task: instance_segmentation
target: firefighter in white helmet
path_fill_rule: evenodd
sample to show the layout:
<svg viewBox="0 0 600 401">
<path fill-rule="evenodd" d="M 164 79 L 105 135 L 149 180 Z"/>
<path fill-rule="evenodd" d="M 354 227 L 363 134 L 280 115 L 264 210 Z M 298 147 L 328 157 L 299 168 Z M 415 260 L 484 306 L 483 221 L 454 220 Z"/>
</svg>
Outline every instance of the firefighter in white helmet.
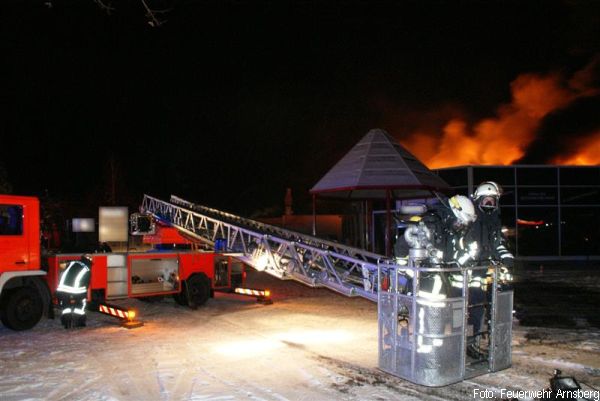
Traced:
<svg viewBox="0 0 600 401">
<path fill-rule="evenodd" d="M 496 183 L 489 180 L 480 184 L 471 196 L 476 207 L 477 221 L 472 226 L 468 236 L 471 241 L 475 241 L 479 244 L 480 250 L 475 264 L 482 267 L 499 261 L 504 265 L 512 268 L 514 264 L 514 256 L 508 251 L 501 227 L 499 201 L 502 194 L 502 188 Z M 484 323 L 486 307 L 491 297 L 488 292 L 487 269 L 473 269 L 468 285 L 469 289 L 469 303 L 470 307 L 468 323 L 473 325 L 473 335 L 467 350 L 470 356 L 478 358 L 483 356 L 482 352 L 478 345 L 484 331 Z M 506 267 L 502 266 L 499 272 L 501 281 L 505 281 L 511 278 Z"/>
<path fill-rule="evenodd" d="M 419 273 L 417 297 L 421 298 L 415 319 L 419 319 L 420 330 L 426 330 L 429 320 L 425 317 L 429 308 L 444 308 L 447 304 L 443 301 L 447 298 L 462 296 L 462 289 L 458 289 L 453 286 L 454 271 L 444 271 L 445 268 L 456 268 L 457 264 L 461 266 L 476 258 L 477 246 L 466 242 L 465 236 L 470 226 L 477 219 L 473 203 L 466 196 L 458 195 L 448 199 L 440 199 L 441 203 L 432 207 L 419 219 L 414 219 L 413 224 L 408 227 L 404 237 L 411 250 L 420 250 L 424 256 L 424 267 L 439 267 L 442 271 L 427 271 Z M 422 353 L 433 352 L 434 348 L 443 345 L 443 340 L 417 334 L 417 352 Z M 413 289 L 411 276 L 406 286 L 409 292 Z M 462 273 L 458 272 L 458 276 L 462 279 Z M 411 269 L 406 272 L 411 273 Z"/>
<path fill-rule="evenodd" d="M 499 202 L 502 191 L 501 187 L 496 183 L 491 181 L 487 181 L 480 184 L 474 192 L 471 199 L 475 202 L 478 221 L 473 227 L 471 236 L 477 240 L 481 245 L 481 251 L 479 255 L 479 261 L 484 262 L 492 260 L 502 262 L 506 267 L 511 268 L 514 266 L 514 257 L 507 248 L 506 240 L 502 233 L 501 226 Z"/>
<path fill-rule="evenodd" d="M 470 199 L 462 195 L 458 195 L 449 199 L 449 204 L 453 213 L 456 217 L 453 231 L 448 239 L 447 249 L 453 253 L 446 260 L 447 263 L 454 263 L 462 268 L 472 266 L 478 258 L 479 250 L 479 245 L 477 241 L 469 238 L 468 235 L 472 226 L 477 220 L 477 215 L 473 204 Z M 464 284 L 464 274 L 460 271 L 454 271 L 449 276 L 453 296 L 462 296 Z"/>
<path fill-rule="evenodd" d="M 468 242 L 465 237 L 470 227 L 477 218 L 473 204 L 467 196 L 457 195 L 450 198 L 447 205 L 443 203 L 433 209 L 423 217 L 423 221 L 432 233 L 432 244 L 434 249 L 428 252 L 433 265 L 447 266 L 456 263 L 460 266 L 466 265 L 477 257 L 478 246 L 476 242 Z M 432 273 L 424 275 L 420 282 L 419 295 L 434 300 L 449 296 L 462 296 L 462 290 L 454 283 L 462 281 L 462 273 L 456 273 Z"/>
<path fill-rule="evenodd" d="M 457 195 L 449 199 L 449 203 L 452 211 L 456 218 L 454 222 L 454 231 L 450 239 L 453 252 L 452 256 L 452 260 L 456 261 L 460 266 L 464 266 L 478 258 L 479 248 L 477 241 L 470 241 L 465 237 L 472 224 L 476 222 L 477 216 L 474 205 L 466 196 Z"/>
<path fill-rule="evenodd" d="M 57 286 L 56 295 L 62 308 L 61 321 L 62 325 L 66 328 L 79 327 L 85 326 L 86 322 L 85 310 L 86 306 L 90 273 L 91 260 L 84 255 L 79 261 L 71 261 L 61 275 L 58 287 Z"/>
<path fill-rule="evenodd" d="M 452 252 L 451 257 L 445 257 L 446 263 L 453 263 L 466 270 L 451 272 L 448 276 L 449 282 L 452 289 L 450 292 L 451 296 L 462 296 L 466 280 L 469 304 L 469 312 L 468 323 L 473 326 L 473 334 L 469 340 L 470 344 L 467 351 L 471 356 L 480 357 L 479 349 L 475 344 L 479 340 L 485 311 L 482 304 L 485 300 L 482 289 L 482 284 L 485 280 L 486 271 L 482 272 L 482 278 L 477 277 L 477 271 L 470 268 L 477 265 L 480 257 L 480 243 L 471 234 L 473 229 L 478 223 L 478 216 L 475 205 L 467 196 L 458 195 L 449 199 L 449 205 L 455 218 L 452 226 L 452 230 L 448 231 L 446 248 L 448 252 Z"/>
<path fill-rule="evenodd" d="M 484 265 L 496 262 L 502 265 L 499 269 L 499 274 L 498 279 L 504 285 L 508 285 L 512 279 L 510 271 L 514 266 L 514 256 L 507 248 L 507 241 L 502 231 L 499 202 L 502 193 L 502 189 L 496 182 L 488 181 L 479 185 L 473 194 L 472 197 L 476 206 L 476 211 L 478 216 L 477 223 L 473 225 L 469 237 L 477 241 L 481 246 L 481 251 L 479 254 L 479 265 Z"/>
</svg>

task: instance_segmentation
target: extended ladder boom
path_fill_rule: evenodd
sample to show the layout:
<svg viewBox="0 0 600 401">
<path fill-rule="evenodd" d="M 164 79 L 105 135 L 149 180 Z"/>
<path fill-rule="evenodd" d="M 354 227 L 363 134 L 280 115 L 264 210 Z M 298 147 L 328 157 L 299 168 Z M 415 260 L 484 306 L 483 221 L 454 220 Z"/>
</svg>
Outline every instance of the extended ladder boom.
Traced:
<svg viewBox="0 0 600 401">
<path fill-rule="evenodd" d="M 142 209 L 169 223 L 180 230 L 213 246 L 218 239 L 224 241 L 228 251 L 239 253 L 238 258 L 259 271 L 264 271 L 281 279 L 293 279 L 313 287 L 325 287 L 347 296 L 360 296 L 377 302 L 377 263 L 387 261 L 384 256 L 325 240 L 269 225 L 189 202 L 175 196 L 171 196 L 171 202 L 166 202 L 144 194 Z"/>
</svg>

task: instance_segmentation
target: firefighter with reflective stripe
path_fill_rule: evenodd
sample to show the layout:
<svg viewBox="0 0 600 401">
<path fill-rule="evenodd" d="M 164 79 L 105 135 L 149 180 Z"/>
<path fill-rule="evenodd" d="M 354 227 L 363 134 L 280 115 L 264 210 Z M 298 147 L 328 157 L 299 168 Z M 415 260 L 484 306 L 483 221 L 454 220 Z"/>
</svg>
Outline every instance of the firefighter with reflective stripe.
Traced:
<svg viewBox="0 0 600 401">
<path fill-rule="evenodd" d="M 494 182 L 488 181 L 479 185 L 471 197 L 476 205 L 477 223 L 473 225 L 470 236 L 481 244 L 481 250 L 479 254 L 479 262 L 484 263 L 490 261 L 496 261 L 500 262 L 510 269 L 514 267 L 514 257 L 511 252 L 507 249 L 507 242 L 502 232 L 500 215 L 499 200 L 502 193 L 501 187 Z"/>
<path fill-rule="evenodd" d="M 468 287 L 468 295 L 469 309 L 468 324 L 473 325 L 474 329 L 474 340 L 476 331 L 478 334 L 481 330 L 485 311 L 481 304 L 485 301 L 485 297 L 481 287 L 481 278 L 470 269 L 466 273 L 466 275 L 462 272 L 453 272 L 450 276 L 451 283 L 456 297 L 462 295 L 466 279 Z M 463 224 L 461 228 L 452 239 L 453 258 L 460 267 L 463 268 L 475 265 L 479 255 L 479 245 L 477 241 L 469 237 L 468 233 L 473 225 L 477 223 L 477 215 L 473 203 L 469 200 L 468 204 L 462 197 L 459 205 L 461 210 L 468 215 L 468 224 Z M 485 271 L 483 278 L 485 281 Z"/>
<path fill-rule="evenodd" d="M 453 253 L 447 262 L 456 262 L 460 267 L 471 266 L 478 256 L 479 248 L 477 241 L 469 239 L 467 235 L 471 226 L 476 222 L 477 217 L 473 203 L 465 196 L 458 195 L 450 198 L 449 203 L 454 215 L 456 216 L 456 223 L 449 239 L 448 251 Z M 462 291 L 463 285 L 463 275 L 459 272 L 454 272 L 450 277 L 453 287 Z"/>
<path fill-rule="evenodd" d="M 477 245 L 465 241 L 464 235 L 468 232 L 471 225 L 477 218 L 473 204 L 467 197 L 460 195 L 456 195 L 449 199 L 447 205 L 445 202 L 430 208 L 430 210 L 415 222 L 425 224 L 431 234 L 431 245 L 439 252 L 430 252 L 432 263 L 437 264 L 442 262 L 449 263 L 457 262 L 463 264 L 472 259 L 477 253 Z"/>
<path fill-rule="evenodd" d="M 513 280 L 509 270 L 514 267 L 514 257 L 511 252 L 507 249 L 507 241 L 502 231 L 500 215 L 499 199 L 502 194 L 502 189 L 496 182 L 488 181 L 479 185 L 473 194 L 472 197 L 476 205 L 476 210 L 478 217 L 477 223 L 473 225 L 470 235 L 470 238 L 477 240 L 481 245 L 481 250 L 479 260 L 479 265 L 494 264 L 501 264 L 498 270 L 498 280 L 505 286 Z"/>
<path fill-rule="evenodd" d="M 513 256 L 506 247 L 506 241 L 502 233 L 500 215 L 499 200 L 502 193 L 501 187 L 496 182 L 488 181 L 480 184 L 476 189 L 472 196 L 473 201 L 476 207 L 477 219 L 471 228 L 468 237 L 470 241 L 476 241 L 481 248 L 475 261 L 475 265 L 484 266 L 500 262 L 513 268 Z M 486 305 L 489 301 L 488 286 L 488 274 L 487 269 L 476 269 L 469 273 L 469 300 L 470 310 L 468 322 L 473 325 L 473 335 L 470 339 L 471 343 L 468 349 L 469 354 L 474 357 L 481 357 L 481 351 L 478 346 L 484 327 Z M 501 266 L 499 279 L 503 281 L 510 278 L 506 268 Z"/>
<path fill-rule="evenodd" d="M 56 291 L 56 295 L 59 301 L 59 305 L 62 307 L 61 322 L 65 328 L 85 326 L 86 322 L 85 308 L 87 299 L 88 287 L 90 279 L 90 272 L 91 260 L 85 256 L 79 261 L 71 261 L 62 274 Z"/>
<path fill-rule="evenodd" d="M 428 216 L 424 216 L 424 221 L 432 232 L 434 251 L 429 251 L 430 260 L 434 263 L 444 262 L 446 264 L 458 263 L 461 267 L 466 265 L 477 257 L 478 247 L 476 242 L 467 242 L 465 236 L 476 217 L 473 203 L 466 196 L 457 195 L 450 198 L 447 206 L 443 203 L 439 206 Z M 453 296 L 462 296 L 462 275 L 459 271 L 455 273 L 436 273 L 426 280 L 422 279 L 420 285 L 420 296 L 425 296 L 435 299 L 439 298 L 440 291 L 444 291 L 444 295 Z M 440 276 L 437 280 L 435 276 Z"/>
<path fill-rule="evenodd" d="M 449 199 L 449 203 L 454 219 L 449 220 L 452 224 L 446 225 L 446 253 L 452 253 L 444 257 L 445 263 L 453 263 L 467 270 L 450 272 L 448 276 L 451 289 L 448 294 L 453 297 L 462 296 L 465 285 L 465 279 L 468 290 L 469 311 L 468 324 L 473 325 L 473 336 L 469 339 L 473 343 L 480 338 L 485 311 L 484 304 L 486 299 L 484 291 L 486 283 L 486 270 L 469 269 L 477 264 L 480 257 L 480 246 L 477 240 L 470 235 L 473 226 L 477 224 L 478 216 L 473 203 L 465 196 L 458 195 Z"/>
<path fill-rule="evenodd" d="M 458 195 L 446 200 L 441 200 L 442 202 L 429 210 L 416 225 L 408 227 L 404 237 L 412 250 L 421 250 L 412 254 L 422 254 L 425 263 L 429 263 L 432 267 L 456 267 L 457 263 L 461 265 L 476 257 L 477 246 L 466 242 L 464 237 L 469 227 L 475 221 L 476 216 L 472 202 L 466 196 Z M 425 336 L 424 333 L 440 329 L 428 326 L 431 322 L 427 317 L 429 308 L 446 308 L 446 298 L 462 296 L 462 290 L 453 286 L 455 273 L 451 271 L 442 271 L 436 272 L 422 272 L 419 277 L 418 288 L 419 305 L 416 318 L 419 319 L 417 337 L 417 352 L 422 353 L 433 352 L 434 348 L 444 345 L 442 339 Z M 458 276 L 462 277 L 459 271 Z"/>
</svg>

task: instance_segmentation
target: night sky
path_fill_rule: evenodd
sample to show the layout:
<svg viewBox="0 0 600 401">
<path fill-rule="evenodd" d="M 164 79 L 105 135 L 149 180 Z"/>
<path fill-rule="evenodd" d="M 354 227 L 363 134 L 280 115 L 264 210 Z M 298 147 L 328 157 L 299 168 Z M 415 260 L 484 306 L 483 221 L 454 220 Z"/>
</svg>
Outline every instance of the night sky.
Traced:
<svg viewBox="0 0 600 401">
<path fill-rule="evenodd" d="M 477 121 L 504 118 L 503 105 L 514 104 L 514 81 L 523 74 L 557 77 L 558 86 L 585 74 L 585 88 L 553 105 L 536 120 L 531 139 L 521 147 L 520 162 L 546 164 L 560 156 L 565 138 L 590 138 L 600 131 L 598 85 L 600 57 L 600 1 L 460 2 L 425 1 L 421 2 L 310 2 L 180 1 L 164 18 L 168 21 L 157 29 L 149 27 L 139 0 L 114 0 L 110 16 L 91 0 L 55 1 L 50 9 L 41 0 L 3 1 L 0 17 L 2 64 L 2 154 L 0 161 L 15 193 L 77 199 L 96 205 L 105 201 L 112 170 L 117 178 L 117 203 L 137 203 L 144 192 L 163 197 L 171 193 L 215 207 L 246 214 L 272 206 L 282 207 L 286 187 L 292 187 L 297 211 L 307 209 L 308 191 L 370 128 L 383 128 L 427 162 L 438 149 L 419 149 L 418 133 L 438 141 L 449 121 L 458 118 L 474 126 L 467 136 L 477 136 Z"/>
</svg>

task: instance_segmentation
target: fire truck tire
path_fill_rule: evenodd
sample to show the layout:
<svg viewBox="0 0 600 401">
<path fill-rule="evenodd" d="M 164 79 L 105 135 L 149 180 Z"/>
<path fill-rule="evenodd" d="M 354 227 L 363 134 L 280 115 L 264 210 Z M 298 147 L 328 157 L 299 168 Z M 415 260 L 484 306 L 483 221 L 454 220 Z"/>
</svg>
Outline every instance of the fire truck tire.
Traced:
<svg viewBox="0 0 600 401">
<path fill-rule="evenodd" d="M 188 306 L 186 284 L 184 281 L 182 284 L 182 288 L 181 292 L 172 295 L 175 301 L 178 305 L 184 306 Z"/>
<path fill-rule="evenodd" d="M 186 281 L 188 306 L 194 309 L 202 305 L 207 302 L 210 297 L 210 281 L 208 277 L 202 273 L 200 273 L 192 276 Z"/>
<path fill-rule="evenodd" d="M 29 287 L 21 287 L 9 291 L 4 297 L 1 320 L 5 326 L 13 330 L 18 331 L 30 329 L 36 325 L 40 320 L 43 314 L 43 302 L 42 298 L 36 289 Z"/>
</svg>

